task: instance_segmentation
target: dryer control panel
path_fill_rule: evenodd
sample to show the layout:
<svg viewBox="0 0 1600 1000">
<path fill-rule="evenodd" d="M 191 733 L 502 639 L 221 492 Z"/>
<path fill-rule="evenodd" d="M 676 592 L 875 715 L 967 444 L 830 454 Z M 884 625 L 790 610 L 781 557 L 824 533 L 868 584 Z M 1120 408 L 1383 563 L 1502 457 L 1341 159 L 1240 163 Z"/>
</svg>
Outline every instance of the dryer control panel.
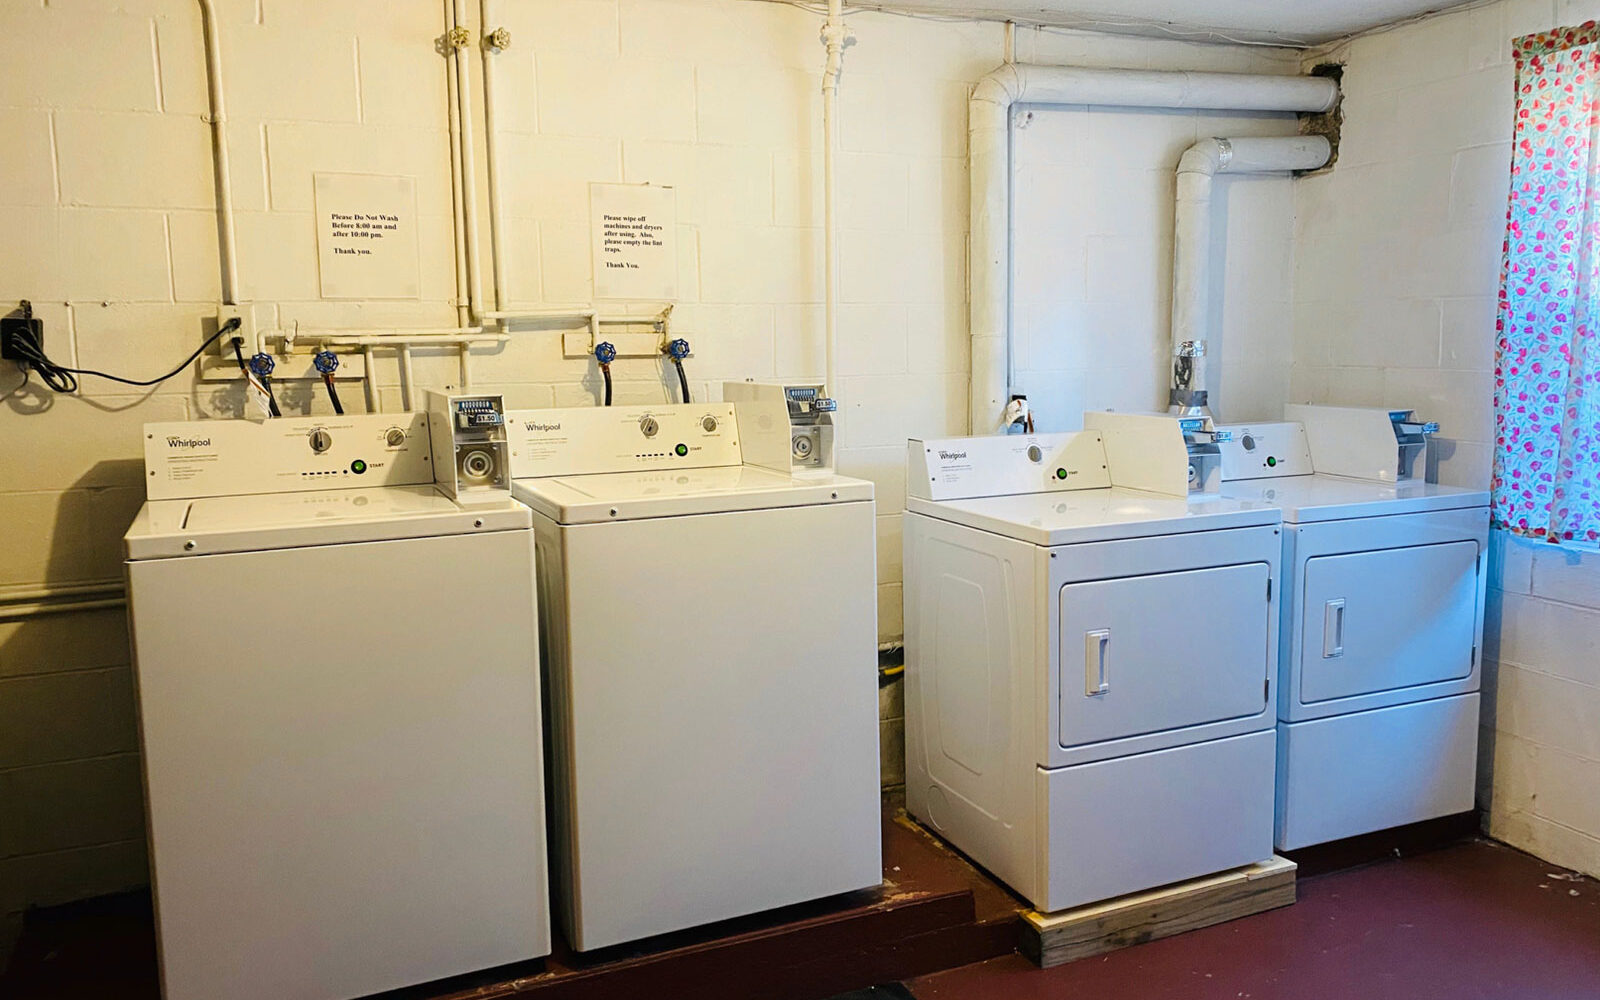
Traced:
<svg viewBox="0 0 1600 1000">
<path fill-rule="evenodd" d="M 1221 454 L 1221 473 L 1223 481 L 1231 481 L 1309 475 L 1314 471 L 1304 426 L 1297 422 L 1273 422 L 1269 423 L 1218 426 L 1218 432 L 1228 432 L 1227 437 L 1219 439 Z"/>
<path fill-rule="evenodd" d="M 639 406 L 560 408 L 510 411 L 506 416 L 512 476 L 517 479 L 651 470 L 735 466 L 743 464 L 734 403 L 691 403 Z"/>
<path fill-rule="evenodd" d="M 908 441 L 907 495 L 935 501 L 1104 488 L 1111 486 L 1100 433 L 1093 431 L 1036 435 L 997 435 Z"/>
<path fill-rule="evenodd" d="M 434 482 L 426 413 L 396 413 L 274 419 L 260 423 L 247 420 L 210 420 L 146 424 L 144 434 L 147 497 L 152 500 L 182 499 L 379 486 L 421 485 Z"/>
</svg>

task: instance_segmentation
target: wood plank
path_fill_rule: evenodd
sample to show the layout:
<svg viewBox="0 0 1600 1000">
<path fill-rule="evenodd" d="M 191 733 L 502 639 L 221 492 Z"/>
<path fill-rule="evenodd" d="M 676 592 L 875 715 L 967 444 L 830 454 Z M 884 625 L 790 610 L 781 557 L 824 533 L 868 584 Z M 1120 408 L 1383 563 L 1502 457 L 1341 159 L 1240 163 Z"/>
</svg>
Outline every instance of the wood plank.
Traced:
<svg viewBox="0 0 1600 1000">
<path fill-rule="evenodd" d="M 1272 859 L 1240 869 L 1051 914 L 1028 911 L 1022 915 L 1021 952 L 1045 968 L 1291 904 L 1296 900 L 1296 863 L 1275 855 Z"/>
</svg>

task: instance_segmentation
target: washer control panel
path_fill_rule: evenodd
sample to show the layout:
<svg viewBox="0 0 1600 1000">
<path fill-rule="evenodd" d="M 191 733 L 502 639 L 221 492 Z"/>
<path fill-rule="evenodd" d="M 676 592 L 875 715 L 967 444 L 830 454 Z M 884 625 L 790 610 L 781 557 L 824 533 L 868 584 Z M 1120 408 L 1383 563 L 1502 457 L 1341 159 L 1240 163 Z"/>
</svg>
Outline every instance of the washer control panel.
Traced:
<svg viewBox="0 0 1600 1000">
<path fill-rule="evenodd" d="M 734 466 L 743 464 L 733 403 L 692 403 L 650 406 L 561 408 L 512 411 L 506 414 L 512 476 L 517 479 L 648 470 Z"/>
<path fill-rule="evenodd" d="M 1257 424 L 1237 424 L 1217 427 L 1218 432 L 1231 432 L 1228 437 L 1219 437 L 1222 463 L 1222 480 L 1229 481 L 1307 475 L 1312 474 L 1313 468 L 1304 426 L 1297 422 L 1272 422 Z"/>
<path fill-rule="evenodd" d="M 186 499 L 372 486 L 418 485 L 434 482 L 427 417 L 419 412 L 272 419 L 264 422 L 244 420 L 210 420 L 146 424 L 143 432 L 148 499 Z"/>
</svg>

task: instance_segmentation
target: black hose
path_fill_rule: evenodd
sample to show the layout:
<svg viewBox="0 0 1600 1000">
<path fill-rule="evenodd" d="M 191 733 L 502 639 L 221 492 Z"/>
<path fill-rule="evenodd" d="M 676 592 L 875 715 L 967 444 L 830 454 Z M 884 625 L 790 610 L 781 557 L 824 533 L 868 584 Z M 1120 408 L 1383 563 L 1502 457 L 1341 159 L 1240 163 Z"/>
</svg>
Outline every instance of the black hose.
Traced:
<svg viewBox="0 0 1600 1000">
<path fill-rule="evenodd" d="M 608 362 L 599 364 L 604 384 L 604 406 L 609 407 L 612 405 L 613 388 L 610 368 Z"/>
<path fill-rule="evenodd" d="M 674 357 L 672 360 L 677 372 L 682 397 L 681 401 L 686 404 L 691 402 L 689 387 L 684 368 L 680 359 Z"/>
<path fill-rule="evenodd" d="M 344 410 L 335 387 L 333 378 L 331 374 L 324 376 L 324 380 L 331 404 L 336 415 L 344 415 Z"/>
</svg>

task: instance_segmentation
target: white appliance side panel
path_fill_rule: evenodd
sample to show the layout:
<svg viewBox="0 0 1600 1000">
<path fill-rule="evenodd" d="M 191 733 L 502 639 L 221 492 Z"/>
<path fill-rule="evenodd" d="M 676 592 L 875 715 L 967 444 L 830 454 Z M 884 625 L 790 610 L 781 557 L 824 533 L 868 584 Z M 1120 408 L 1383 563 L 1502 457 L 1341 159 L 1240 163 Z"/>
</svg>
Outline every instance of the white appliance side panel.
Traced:
<svg viewBox="0 0 1600 1000">
<path fill-rule="evenodd" d="M 1042 911 L 1056 911 L 1254 863 L 1272 856 L 1274 732 L 1266 731 L 1072 767 L 1037 771 L 1039 793 L 1046 806 L 1041 816 L 1047 841 L 1048 890 L 1030 900 Z"/>
<path fill-rule="evenodd" d="M 1036 892 L 1038 869 L 1032 819 L 1036 721 L 1044 684 L 1034 644 L 1044 588 L 1036 584 L 1039 549 L 1026 543 L 908 512 L 904 520 L 904 568 L 907 810 L 1021 893 Z"/>
<path fill-rule="evenodd" d="M 1059 590 L 1060 738 L 1063 746 L 1074 746 L 1261 715 L 1267 704 L 1267 680 L 1273 670 L 1268 592 L 1272 564 L 1264 562 L 1066 584 Z M 1151 621 L 1164 608 L 1169 616 L 1166 621 Z"/>
<path fill-rule="evenodd" d="M 340 1000 L 545 955 L 549 947 L 531 532 L 522 531 L 137 562 L 127 566 L 165 1000 Z M 204 610 L 243 587 L 267 631 L 219 632 Z"/>
<path fill-rule="evenodd" d="M 569 592 L 567 588 L 565 535 L 557 523 L 537 512 L 532 516 L 536 547 L 535 569 L 539 620 L 539 661 L 546 708 L 544 719 L 550 806 L 547 814 L 550 855 L 551 908 L 570 942 L 576 925 L 575 896 L 571 880 L 575 869 L 573 827 L 575 801 L 572 780 L 572 734 L 570 713 L 564 709 L 570 702 Z"/>
<path fill-rule="evenodd" d="M 1295 723 L 1281 723 L 1275 844 L 1279 850 L 1290 850 L 1472 810 L 1474 806 L 1480 695 L 1473 693 L 1423 702 Z"/>
<path fill-rule="evenodd" d="M 1260 526 L 1053 547 L 1047 550 L 1048 591 L 1041 590 L 1040 620 L 1048 622 L 1048 631 L 1041 634 L 1039 662 L 1049 666 L 1042 673 L 1048 687 L 1039 693 L 1045 722 L 1035 748 L 1037 765 L 1052 767 L 1073 765 L 1272 728 L 1275 714 L 1270 703 L 1277 675 L 1271 651 L 1276 647 L 1279 622 L 1281 528 Z M 1248 621 L 1264 624 L 1263 649 L 1254 654 L 1257 671 L 1252 687 L 1260 710 L 1248 716 L 1084 744 L 1062 730 L 1059 706 L 1069 697 L 1084 698 L 1084 673 L 1072 674 L 1070 688 L 1063 678 L 1073 672 L 1062 667 L 1062 651 L 1070 644 L 1063 637 L 1059 592 L 1070 584 L 1238 565 L 1263 565 L 1272 584 L 1244 596 L 1240 608 L 1214 609 L 1210 593 L 1183 593 L 1125 609 L 1141 616 L 1134 627 L 1167 637 L 1177 650 L 1180 636 L 1189 629 L 1205 635 L 1208 626 L 1190 620 L 1196 615 L 1249 616 Z M 1085 639 L 1081 627 L 1075 640 L 1081 666 Z"/>
<path fill-rule="evenodd" d="M 1479 548 L 1475 541 L 1466 541 L 1315 557 L 1306 561 L 1303 574 L 1299 700 L 1308 704 L 1371 693 L 1468 678 L 1475 668 Z"/>
<path fill-rule="evenodd" d="M 1397 480 L 1399 452 L 1393 423 L 1386 408 L 1344 407 L 1304 404 L 1290 404 L 1285 406 L 1285 419 L 1303 424 L 1310 449 L 1314 470 L 1318 474 L 1346 476 L 1392 483 Z"/>
<path fill-rule="evenodd" d="M 1082 416 L 1086 430 L 1102 434 L 1112 485 L 1176 497 L 1188 497 L 1190 458 L 1178 420 L 1171 415 L 1088 411 Z"/>
<path fill-rule="evenodd" d="M 881 883 L 874 504 L 859 502 L 565 527 L 569 664 L 566 684 L 573 774 L 574 948 L 588 950 Z"/>
</svg>

